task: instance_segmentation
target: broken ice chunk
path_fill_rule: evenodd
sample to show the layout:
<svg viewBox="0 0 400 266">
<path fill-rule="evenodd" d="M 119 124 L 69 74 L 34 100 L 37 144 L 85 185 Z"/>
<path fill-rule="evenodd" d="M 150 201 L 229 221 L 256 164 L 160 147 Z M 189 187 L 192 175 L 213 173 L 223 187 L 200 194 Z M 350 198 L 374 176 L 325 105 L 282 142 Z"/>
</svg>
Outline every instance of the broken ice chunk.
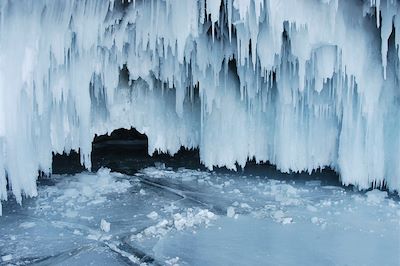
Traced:
<svg viewBox="0 0 400 266">
<path fill-rule="evenodd" d="M 235 216 L 235 208 L 231 206 L 227 208 L 227 215 L 230 219 L 231 218 Z"/>
<path fill-rule="evenodd" d="M 154 211 L 153 211 L 147 215 L 147 217 L 153 220 L 156 220 L 158 217 L 158 213 Z"/>
<path fill-rule="evenodd" d="M 101 222 L 100 227 L 102 231 L 106 232 L 106 233 L 110 231 L 110 226 L 111 224 L 105 220 L 103 219 L 101 219 Z"/>
</svg>

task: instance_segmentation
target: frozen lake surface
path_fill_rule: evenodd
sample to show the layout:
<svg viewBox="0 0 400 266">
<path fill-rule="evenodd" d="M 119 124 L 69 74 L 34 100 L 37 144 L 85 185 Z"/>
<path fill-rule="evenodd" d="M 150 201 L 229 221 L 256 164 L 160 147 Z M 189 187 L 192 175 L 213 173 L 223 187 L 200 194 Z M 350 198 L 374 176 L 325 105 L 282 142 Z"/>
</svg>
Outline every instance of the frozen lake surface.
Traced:
<svg viewBox="0 0 400 266">
<path fill-rule="evenodd" d="M 174 169 L 158 164 L 130 175 L 111 172 L 106 168 L 102 168 L 96 173 L 85 172 L 74 175 L 56 175 L 40 181 L 38 197 L 24 200 L 22 207 L 11 200 L 3 204 L 3 215 L 0 219 L 0 263 L 14 265 L 34 264 L 39 265 L 117 265 L 136 264 L 159 265 L 400 265 L 400 206 L 398 198 L 381 191 L 375 190 L 365 193 L 357 192 L 337 186 L 326 185 L 317 180 L 275 180 L 262 175 L 239 173 L 222 173 L 180 168 Z"/>
</svg>

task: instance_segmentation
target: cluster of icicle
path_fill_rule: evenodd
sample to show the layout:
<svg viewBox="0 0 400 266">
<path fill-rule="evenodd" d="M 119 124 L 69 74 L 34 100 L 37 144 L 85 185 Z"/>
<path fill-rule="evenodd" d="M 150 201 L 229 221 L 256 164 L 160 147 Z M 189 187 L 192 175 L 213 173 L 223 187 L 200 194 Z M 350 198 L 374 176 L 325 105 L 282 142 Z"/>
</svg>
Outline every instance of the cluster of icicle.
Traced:
<svg viewBox="0 0 400 266">
<path fill-rule="evenodd" d="M 7 183 L 19 203 L 24 196 L 35 196 L 38 171 L 51 174 L 52 154 L 79 150 L 82 163 L 90 169 L 91 143 L 95 134 L 104 134 L 118 128 L 135 128 L 149 137 L 149 154 L 156 150 L 174 154 L 180 147 L 199 148 L 201 160 L 207 167 L 222 166 L 235 169 L 237 165 L 244 166 L 248 159 L 271 162 L 283 171 L 310 171 L 328 166 L 338 171 L 344 184 L 354 184 L 361 188 L 384 182 L 392 189 L 400 190 L 400 67 L 399 63 L 400 27 L 400 2 L 393 0 L 199 0 L 71 0 L 65 1 L 43 0 L 3 0 L 0 6 L 0 199 L 7 200 Z"/>
</svg>

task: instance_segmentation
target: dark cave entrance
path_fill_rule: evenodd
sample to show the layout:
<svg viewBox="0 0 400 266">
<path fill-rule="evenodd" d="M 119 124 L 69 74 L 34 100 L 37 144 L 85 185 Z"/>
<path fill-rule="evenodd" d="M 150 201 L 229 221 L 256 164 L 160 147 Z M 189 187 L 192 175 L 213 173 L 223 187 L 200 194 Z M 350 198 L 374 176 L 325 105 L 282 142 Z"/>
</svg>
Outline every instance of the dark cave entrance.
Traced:
<svg viewBox="0 0 400 266">
<path fill-rule="evenodd" d="M 164 165 L 173 169 L 184 168 L 198 170 L 208 171 L 207 167 L 201 164 L 199 150 L 197 149 L 187 149 L 183 147 L 174 155 L 164 153 L 156 152 L 151 155 L 148 154 L 148 139 L 146 135 L 139 133 L 135 128 L 127 129 L 120 128 L 113 131 L 108 135 L 95 136 L 92 145 L 92 152 L 91 156 L 92 164 L 92 172 L 95 172 L 102 167 L 106 167 L 114 171 L 129 175 L 132 175 L 144 168 L 155 166 Z M 328 167 L 314 170 L 310 173 L 306 172 L 298 172 L 284 173 L 277 169 L 276 166 L 268 162 L 263 162 L 259 163 L 251 158 L 243 169 L 239 167 L 237 172 L 229 170 L 225 167 L 214 167 L 213 172 L 241 176 L 266 177 L 278 180 L 284 180 L 288 182 L 305 182 L 316 181 L 323 185 L 343 186 L 340 180 L 340 176 L 332 169 Z M 52 171 L 53 174 L 75 174 L 86 170 L 80 163 L 80 156 L 78 152 L 72 151 L 68 154 L 53 154 Z M 388 190 L 385 183 L 382 185 L 371 183 L 371 188 L 378 188 L 382 190 Z M 353 189 L 353 185 L 345 186 L 349 189 Z"/>
<path fill-rule="evenodd" d="M 130 175 L 137 173 L 141 169 L 157 165 L 163 164 L 174 169 L 182 168 L 208 170 L 200 163 L 199 149 L 189 150 L 182 147 L 174 156 L 168 154 L 156 152 L 150 156 L 148 153 L 148 139 L 146 135 L 139 133 L 135 128 L 130 129 L 120 129 L 114 130 L 111 134 L 96 136 L 92 143 L 92 171 L 95 172 L 102 167 L 106 167 L 114 171 Z M 284 173 L 280 171 L 273 165 L 268 162 L 264 163 L 258 163 L 254 160 L 249 160 L 245 168 L 235 172 L 224 167 L 220 168 L 214 168 L 215 172 L 239 176 L 244 175 L 259 177 L 266 176 L 271 179 L 304 181 L 317 180 L 326 185 L 341 185 L 339 177 L 336 172 L 329 168 L 315 170 L 311 175 L 305 172 L 295 173 Z M 72 174 L 81 172 L 86 170 L 80 163 L 80 157 L 78 152 L 72 152 L 69 154 L 53 155 L 53 174 Z"/>
<path fill-rule="evenodd" d="M 127 129 L 120 128 L 111 132 L 109 135 L 96 135 L 92 143 L 92 152 L 91 156 L 92 164 L 92 169 L 93 173 L 103 166 L 109 168 L 113 171 L 120 172 L 126 174 L 134 174 L 139 170 L 148 167 L 160 164 L 164 164 L 169 167 L 176 168 L 183 167 L 193 169 L 200 169 L 205 170 L 205 167 L 200 164 L 200 158 L 198 149 L 189 150 L 182 147 L 177 153 L 173 155 L 157 152 L 151 155 L 148 154 L 148 139 L 146 135 L 139 133 L 135 128 Z M 53 154 L 52 171 L 53 174 L 72 174 L 81 172 L 86 170 L 80 163 L 80 157 L 78 152 L 72 151 L 68 154 Z"/>
</svg>

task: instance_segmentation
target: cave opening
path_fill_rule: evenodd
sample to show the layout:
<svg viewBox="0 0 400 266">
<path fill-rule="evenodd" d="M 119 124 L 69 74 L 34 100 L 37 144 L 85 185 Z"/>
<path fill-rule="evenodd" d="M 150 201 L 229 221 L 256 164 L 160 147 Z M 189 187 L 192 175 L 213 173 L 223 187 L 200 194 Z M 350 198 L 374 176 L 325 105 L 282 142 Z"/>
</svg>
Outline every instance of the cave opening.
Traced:
<svg viewBox="0 0 400 266">
<path fill-rule="evenodd" d="M 95 136 L 92 143 L 92 152 L 91 154 L 92 168 L 93 173 L 102 167 L 108 168 L 114 171 L 130 175 L 135 174 L 138 170 L 155 165 L 164 164 L 170 167 L 177 168 L 184 167 L 192 169 L 200 169 L 205 170 L 205 167 L 201 165 L 198 149 L 187 149 L 183 147 L 175 154 L 173 155 L 156 151 L 150 156 L 148 152 L 148 139 L 146 135 L 139 132 L 134 128 L 128 129 L 119 128 L 113 131 L 109 134 Z M 52 164 L 52 174 L 73 174 L 85 171 L 85 168 L 81 165 L 79 152 L 72 151 L 68 154 L 54 154 Z"/>
<path fill-rule="evenodd" d="M 173 169 L 185 168 L 197 170 L 208 171 L 208 169 L 201 163 L 199 149 L 189 149 L 182 147 L 176 154 L 172 155 L 156 151 L 150 156 L 148 152 L 148 139 L 146 135 L 139 132 L 134 128 L 128 129 L 119 128 L 113 131 L 109 134 L 95 136 L 92 143 L 92 152 L 91 156 L 92 164 L 91 172 L 96 172 L 102 167 L 108 168 L 112 171 L 118 172 L 129 175 L 135 174 L 140 170 L 148 167 L 164 165 Z M 254 176 L 254 177 L 265 176 L 273 179 L 290 181 L 295 180 L 301 182 L 317 181 L 324 185 L 332 185 L 341 186 L 340 177 L 334 170 L 329 167 L 315 170 L 311 173 L 305 172 L 296 172 L 286 173 L 282 172 L 274 165 L 269 162 L 258 162 L 253 159 L 249 159 L 244 169 L 237 165 L 238 171 L 229 170 L 225 167 L 214 167 L 213 172 L 239 176 L 243 175 Z M 53 174 L 75 174 L 87 170 L 81 165 L 79 152 L 72 151 L 68 154 L 53 154 L 52 171 Z"/>
</svg>

